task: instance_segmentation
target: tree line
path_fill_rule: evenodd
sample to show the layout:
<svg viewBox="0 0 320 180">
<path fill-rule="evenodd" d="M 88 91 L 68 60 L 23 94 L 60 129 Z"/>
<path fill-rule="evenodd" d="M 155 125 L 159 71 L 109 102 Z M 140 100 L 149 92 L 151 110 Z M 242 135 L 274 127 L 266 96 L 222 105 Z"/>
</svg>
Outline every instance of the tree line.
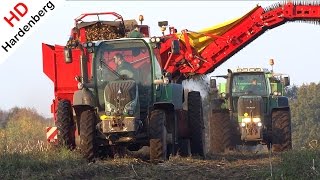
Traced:
<svg viewBox="0 0 320 180">
<path fill-rule="evenodd" d="M 320 83 L 312 83 L 308 84 L 304 84 L 300 86 L 292 86 L 286 89 L 286 94 L 289 98 L 290 106 L 291 110 L 292 130 L 292 138 L 294 147 L 299 148 L 305 147 L 307 148 L 314 147 L 318 147 L 320 142 L 320 87 Z"/>
</svg>

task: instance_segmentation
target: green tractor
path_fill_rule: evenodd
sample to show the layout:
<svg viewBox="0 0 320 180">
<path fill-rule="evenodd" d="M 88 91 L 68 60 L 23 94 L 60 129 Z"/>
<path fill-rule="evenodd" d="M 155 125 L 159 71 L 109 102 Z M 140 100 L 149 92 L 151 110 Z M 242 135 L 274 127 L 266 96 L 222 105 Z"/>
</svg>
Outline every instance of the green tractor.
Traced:
<svg viewBox="0 0 320 180">
<path fill-rule="evenodd" d="M 162 161 L 168 159 L 169 155 L 178 153 L 183 156 L 196 155 L 204 156 L 204 124 L 202 114 L 202 100 L 199 92 L 186 90 L 182 85 L 182 81 L 187 78 L 178 72 L 167 70 L 169 61 L 175 56 L 181 57 L 179 40 L 175 39 L 173 35 L 157 37 L 150 37 L 149 25 L 142 25 L 143 15 L 139 16 L 140 23 L 139 27 L 142 38 L 130 38 L 126 36 L 138 23 L 134 20 L 123 20 L 122 16 L 113 12 L 83 14 L 75 19 L 75 26 L 72 30 L 70 38 L 65 46 L 43 44 L 43 55 L 44 71 L 50 79 L 54 82 L 55 98 L 51 107 L 54 117 L 56 128 L 52 128 L 57 135 L 48 135 L 48 141 L 72 149 L 78 147 L 89 162 L 102 155 L 113 157 L 117 154 L 122 156 L 128 151 L 137 151 L 145 146 L 149 146 L 150 161 Z M 100 15 L 117 17 L 114 21 L 99 21 Z M 98 16 L 98 21 L 86 21 L 82 19 L 88 16 Z M 167 20 L 157 24 L 164 30 L 168 24 Z"/>
<path fill-rule="evenodd" d="M 153 162 L 166 160 L 170 154 L 197 155 L 204 156 L 204 128 L 202 114 L 202 106 L 200 93 L 195 91 L 187 92 L 181 84 L 170 81 L 170 74 L 163 71 L 158 47 L 152 38 L 137 38 L 133 39 L 125 38 L 84 43 L 80 48 L 66 48 L 62 51 L 56 48 L 56 54 L 64 52 L 64 59 L 67 64 L 60 64 L 56 69 L 57 73 L 76 75 L 75 69 L 80 66 L 81 76 L 76 77 L 78 84 L 78 90 L 74 91 L 72 101 L 60 98 L 58 105 L 57 123 L 60 134 L 58 135 L 59 141 L 69 147 L 79 146 L 85 158 L 91 161 L 101 153 L 106 154 L 112 157 L 116 154 L 123 156 L 126 150 L 136 151 L 145 146 L 150 146 L 150 158 Z M 131 69 L 117 68 L 114 57 L 120 52 L 127 63 L 131 65 Z"/>
<path fill-rule="evenodd" d="M 252 145 L 265 144 L 274 151 L 280 152 L 288 150 L 292 148 L 291 131 L 291 123 L 290 110 L 288 98 L 284 96 L 284 88 L 290 84 L 288 75 L 276 74 L 266 69 L 260 68 L 238 68 L 234 71 L 228 70 L 228 75 L 210 77 L 210 86 L 211 88 L 210 97 L 212 108 L 210 123 L 210 149 L 211 153 L 221 153 L 235 149 L 237 145 Z M 217 87 L 217 78 L 221 78 L 226 79 L 226 82 L 219 83 L 219 87 Z"/>
</svg>

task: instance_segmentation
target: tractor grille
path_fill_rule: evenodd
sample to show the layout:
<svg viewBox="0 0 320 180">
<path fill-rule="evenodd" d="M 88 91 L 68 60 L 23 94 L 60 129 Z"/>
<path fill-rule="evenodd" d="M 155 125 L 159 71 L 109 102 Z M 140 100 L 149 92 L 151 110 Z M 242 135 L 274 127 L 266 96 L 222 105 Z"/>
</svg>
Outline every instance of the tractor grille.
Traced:
<svg viewBox="0 0 320 180">
<path fill-rule="evenodd" d="M 243 97 L 239 97 L 238 104 L 238 112 L 240 116 L 242 116 L 246 113 L 248 113 L 248 115 L 253 117 L 258 116 L 263 116 L 263 98 L 260 96 L 241 96 Z"/>
<path fill-rule="evenodd" d="M 123 106 L 125 105 L 136 98 L 136 85 L 135 81 L 131 80 L 120 80 L 118 81 L 111 81 L 105 88 L 105 92 L 104 90 L 105 96 L 105 101 L 115 105 L 117 104 L 117 98 L 119 97 L 121 100 L 121 105 Z"/>
</svg>

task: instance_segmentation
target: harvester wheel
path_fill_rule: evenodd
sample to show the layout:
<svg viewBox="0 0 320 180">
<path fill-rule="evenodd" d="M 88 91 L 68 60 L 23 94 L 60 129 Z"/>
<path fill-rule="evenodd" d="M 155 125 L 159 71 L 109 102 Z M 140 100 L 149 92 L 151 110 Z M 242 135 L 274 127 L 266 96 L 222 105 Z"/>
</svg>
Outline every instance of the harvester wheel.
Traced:
<svg viewBox="0 0 320 180">
<path fill-rule="evenodd" d="M 290 111 L 288 110 L 277 110 L 272 113 L 272 150 L 276 152 L 280 152 L 285 151 L 292 149 L 292 145 L 291 128 L 291 122 Z"/>
<path fill-rule="evenodd" d="M 80 142 L 81 150 L 83 154 L 84 158 L 86 158 L 90 163 L 94 159 L 96 152 L 94 138 L 95 140 L 95 114 L 93 110 L 87 110 L 83 112 L 82 112 L 80 120 Z"/>
<path fill-rule="evenodd" d="M 211 118 L 210 123 L 210 152 L 213 153 L 223 153 L 227 150 L 231 150 L 235 149 L 235 129 L 230 119 L 229 114 L 227 111 L 214 111 Z"/>
<path fill-rule="evenodd" d="M 75 146 L 75 133 L 73 117 L 72 112 L 71 105 L 70 101 L 66 100 L 60 100 L 58 104 L 57 113 L 57 119 L 58 139 L 58 145 L 69 149 L 73 149 Z"/>
<path fill-rule="evenodd" d="M 150 122 L 150 160 L 154 162 L 163 161 L 167 160 L 167 131 L 165 126 L 166 116 L 165 111 L 161 110 L 155 110 L 151 112 Z"/>
<path fill-rule="evenodd" d="M 204 141 L 205 143 L 204 134 L 204 125 L 202 107 L 202 101 L 201 97 L 200 92 L 196 91 L 192 91 L 188 93 L 188 117 L 189 123 L 191 130 L 191 151 L 192 155 L 198 155 L 202 157 L 206 156 L 205 155 L 204 148 Z"/>
</svg>

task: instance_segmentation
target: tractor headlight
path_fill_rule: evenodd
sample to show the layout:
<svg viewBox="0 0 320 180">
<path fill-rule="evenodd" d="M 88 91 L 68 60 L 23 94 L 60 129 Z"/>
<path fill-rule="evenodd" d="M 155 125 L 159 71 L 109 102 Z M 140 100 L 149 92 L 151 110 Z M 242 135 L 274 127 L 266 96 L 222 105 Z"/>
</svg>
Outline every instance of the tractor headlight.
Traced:
<svg viewBox="0 0 320 180">
<path fill-rule="evenodd" d="M 168 77 L 164 77 L 163 79 L 163 83 L 166 85 L 170 83 L 168 82 L 170 82 Z"/>
<path fill-rule="evenodd" d="M 150 42 L 155 43 L 156 42 L 156 38 L 155 37 L 151 37 L 153 38 L 150 38 Z"/>
<path fill-rule="evenodd" d="M 116 107 L 112 104 L 108 102 L 105 102 L 105 112 L 108 112 L 108 115 L 110 115 L 114 112 L 115 112 Z"/>
<path fill-rule="evenodd" d="M 124 110 L 124 114 L 126 114 L 133 115 L 134 114 L 134 110 L 136 106 L 136 101 L 134 100 L 126 104 Z"/>
<path fill-rule="evenodd" d="M 251 122 L 251 118 L 243 118 L 242 122 L 247 123 Z"/>
<path fill-rule="evenodd" d="M 161 38 L 159 37 L 152 37 L 151 39 L 150 37 L 150 42 L 153 43 L 157 43 L 161 42 Z"/>
<path fill-rule="evenodd" d="M 84 86 L 82 82 L 79 82 L 77 85 L 79 90 L 83 89 L 83 85 Z"/>
<path fill-rule="evenodd" d="M 259 118 L 253 118 L 253 122 L 257 123 L 262 121 L 261 120 L 260 118 Z"/>
<path fill-rule="evenodd" d="M 83 46 L 83 47 L 88 48 L 90 48 L 94 46 L 94 43 L 92 42 L 86 42 L 88 43 L 84 43 Z"/>
<path fill-rule="evenodd" d="M 106 115 L 109 116 L 111 116 L 111 111 L 106 111 Z"/>
<path fill-rule="evenodd" d="M 281 96 L 281 92 L 279 92 L 275 91 L 274 93 L 273 91 L 273 95 L 277 96 Z"/>
</svg>

